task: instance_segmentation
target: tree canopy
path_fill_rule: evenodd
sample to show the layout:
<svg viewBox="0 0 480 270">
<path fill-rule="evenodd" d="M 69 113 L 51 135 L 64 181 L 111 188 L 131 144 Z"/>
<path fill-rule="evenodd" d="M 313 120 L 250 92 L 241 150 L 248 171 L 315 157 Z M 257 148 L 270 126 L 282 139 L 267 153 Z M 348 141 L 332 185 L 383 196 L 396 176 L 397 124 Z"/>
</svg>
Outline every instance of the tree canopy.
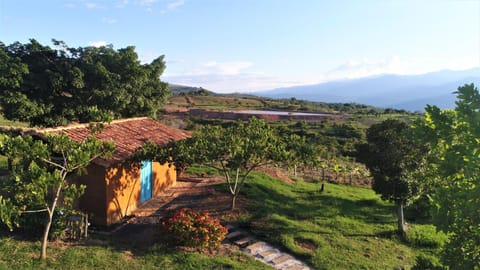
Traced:
<svg viewBox="0 0 480 270">
<path fill-rule="evenodd" d="M 247 122 L 239 121 L 226 127 L 206 125 L 195 132 L 190 139 L 178 141 L 173 141 L 162 147 L 148 142 L 133 156 L 131 160 L 153 159 L 162 163 L 168 161 L 174 164 L 178 169 L 182 170 L 192 163 L 200 164 L 214 168 L 224 175 L 232 198 L 231 209 L 235 209 L 235 203 L 241 189 L 251 172 L 256 168 L 276 162 L 286 161 L 291 156 L 286 148 L 286 144 L 266 122 L 253 117 Z"/>
<path fill-rule="evenodd" d="M 20 226 L 19 220 L 22 216 L 36 213 L 46 215 L 40 255 L 42 259 L 46 258 L 46 249 L 49 233 L 58 204 L 68 207 L 83 191 L 84 187 L 78 186 L 67 181 L 67 176 L 74 172 L 81 172 L 91 161 L 97 157 L 111 154 L 114 147 L 112 143 L 101 142 L 92 136 L 81 142 L 76 142 L 69 139 L 66 134 L 60 135 L 47 135 L 45 141 L 35 140 L 31 136 L 25 137 L 19 136 L 15 137 L 3 136 L 0 141 L 1 151 L 15 164 L 10 175 L 3 178 L 0 184 L 0 193 L 7 197 L 0 196 L 0 221 L 9 227 Z"/>
<path fill-rule="evenodd" d="M 69 47 L 62 41 L 53 40 L 54 48 L 40 44 L 37 40 L 31 39 L 29 43 L 24 44 L 17 42 L 7 46 L 0 42 L 0 100 L 0 104 L 7 119 L 29 122 L 30 125 L 49 126 L 64 125 L 72 121 L 85 122 L 102 120 L 112 118 L 139 116 L 150 116 L 154 117 L 160 106 L 164 103 L 169 92 L 168 85 L 159 79 L 165 68 L 164 56 L 157 57 L 149 64 L 141 64 L 133 46 L 115 50 L 112 45 L 99 47 L 81 47 L 77 48 Z"/>
<path fill-rule="evenodd" d="M 434 186 L 431 196 L 434 206 L 434 220 L 438 227 L 451 235 L 445 247 L 443 262 L 452 269 L 480 269 L 480 159 L 480 94 L 474 84 L 467 84 L 458 88 L 456 106 L 455 110 L 442 110 L 435 106 L 427 106 L 425 117 L 422 121 L 416 123 L 414 127 L 414 134 L 419 143 L 426 145 L 429 149 L 427 160 L 427 166 L 422 176 L 427 184 Z"/>
<path fill-rule="evenodd" d="M 398 229 L 401 234 L 405 233 L 403 210 L 403 206 L 418 194 L 418 186 L 415 181 L 409 177 L 409 172 L 417 165 L 416 160 L 421 157 L 421 148 L 416 147 L 408 138 L 405 133 L 409 127 L 406 123 L 395 120 L 386 120 L 380 123 L 372 125 L 367 131 L 367 143 L 358 147 L 358 155 L 359 161 L 363 162 L 370 171 L 373 177 L 372 187 L 374 191 L 382 196 L 382 199 L 395 202 L 397 206 L 398 225 Z"/>
</svg>

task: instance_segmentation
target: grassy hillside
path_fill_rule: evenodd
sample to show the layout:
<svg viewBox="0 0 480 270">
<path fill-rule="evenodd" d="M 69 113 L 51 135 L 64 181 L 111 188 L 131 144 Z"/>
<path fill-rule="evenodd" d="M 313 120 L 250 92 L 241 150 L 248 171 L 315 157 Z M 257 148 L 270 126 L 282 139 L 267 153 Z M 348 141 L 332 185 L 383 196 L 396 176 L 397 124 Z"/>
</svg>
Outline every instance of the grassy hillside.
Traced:
<svg viewBox="0 0 480 270">
<path fill-rule="evenodd" d="M 333 184 L 327 184 L 325 191 L 319 192 L 320 184 L 298 180 L 293 184 L 289 184 L 261 173 L 254 173 L 241 193 L 247 198 L 246 213 L 232 216 L 230 222 L 235 222 L 260 238 L 290 253 L 303 260 L 315 269 L 410 269 L 415 263 L 416 257 L 425 254 L 435 261 L 438 246 L 445 237 L 430 231 L 425 235 L 420 232 L 429 231 L 430 225 L 410 225 L 410 231 L 415 234 L 409 235 L 407 242 L 401 241 L 395 234 L 395 226 L 394 205 L 383 201 L 369 189 Z M 38 262 L 39 242 L 17 239 L 10 236 L 0 235 L 0 269 L 123 269 L 127 264 L 129 269 L 267 269 L 268 267 L 241 253 L 234 253 L 227 256 L 208 256 L 196 253 L 189 253 L 168 248 L 160 242 L 144 250 L 139 250 L 132 246 L 115 242 L 107 236 L 93 236 L 89 241 L 81 243 L 53 243 L 49 249 L 49 259 L 45 262 Z M 225 192 L 226 188 L 224 184 L 219 184 L 217 190 Z M 205 171 L 202 167 L 197 171 Z"/>
<path fill-rule="evenodd" d="M 408 243 L 401 241 L 395 233 L 396 221 L 394 205 L 383 201 L 370 189 L 331 184 L 327 184 L 325 191 L 320 193 L 320 183 L 310 183 L 300 180 L 292 185 L 256 172 L 243 191 L 250 201 L 248 208 L 252 215 L 244 225 L 251 230 L 258 236 L 298 256 L 317 269 L 410 269 L 415 263 L 416 257 L 423 254 L 434 254 L 438 251 L 435 246 L 445 240 L 444 236 L 431 233 L 432 243 L 425 241 L 420 243 L 412 241 Z M 410 225 L 414 233 L 431 227 L 431 225 Z M 428 243 L 423 248 L 421 243 Z"/>
<path fill-rule="evenodd" d="M 141 251 L 130 248 L 126 246 L 120 246 L 107 241 L 95 240 L 81 244 L 63 244 L 59 243 L 51 245 L 48 250 L 49 258 L 44 262 L 38 261 L 38 254 L 40 246 L 39 241 L 35 242 L 16 239 L 12 237 L 0 236 L 0 269 L 104 269 L 226 269 L 268 269 L 265 265 L 241 253 L 236 253 L 229 256 L 217 256 L 213 257 L 199 254 L 166 249 L 161 243 L 145 251 Z"/>
</svg>

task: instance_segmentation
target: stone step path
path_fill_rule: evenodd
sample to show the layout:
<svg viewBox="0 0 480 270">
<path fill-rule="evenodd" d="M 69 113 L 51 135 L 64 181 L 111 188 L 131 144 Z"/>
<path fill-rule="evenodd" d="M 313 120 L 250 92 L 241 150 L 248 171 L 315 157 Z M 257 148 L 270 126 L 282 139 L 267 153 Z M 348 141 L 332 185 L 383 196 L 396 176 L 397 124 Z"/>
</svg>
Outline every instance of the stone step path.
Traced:
<svg viewBox="0 0 480 270">
<path fill-rule="evenodd" d="M 225 225 L 229 232 L 226 237 L 229 241 L 238 246 L 246 253 L 254 257 L 258 260 L 279 270 L 311 270 L 308 266 L 302 262 L 294 258 L 293 256 L 279 250 L 265 242 L 256 239 L 246 232 L 231 225 Z"/>
</svg>

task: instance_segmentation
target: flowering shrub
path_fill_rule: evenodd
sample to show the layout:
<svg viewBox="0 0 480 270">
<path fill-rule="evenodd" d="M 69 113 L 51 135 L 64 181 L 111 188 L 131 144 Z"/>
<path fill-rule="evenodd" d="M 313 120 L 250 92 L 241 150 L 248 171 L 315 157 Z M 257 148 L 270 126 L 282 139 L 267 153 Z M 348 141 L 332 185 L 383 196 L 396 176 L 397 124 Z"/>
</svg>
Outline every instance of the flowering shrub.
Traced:
<svg viewBox="0 0 480 270">
<path fill-rule="evenodd" d="M 227 229 L 220 224 L 220 220 L 217 218 L 210 217 L 208 211 L 200 211 L 184 208 L 177 211 L 170 217 L 161 222 L 161 226 L 164 231 L 170 234 L 178 241 L 182 244 L 187 246 L 201 248 L 214 248 L 218 247 L 227 234 Z"/>
</svg>

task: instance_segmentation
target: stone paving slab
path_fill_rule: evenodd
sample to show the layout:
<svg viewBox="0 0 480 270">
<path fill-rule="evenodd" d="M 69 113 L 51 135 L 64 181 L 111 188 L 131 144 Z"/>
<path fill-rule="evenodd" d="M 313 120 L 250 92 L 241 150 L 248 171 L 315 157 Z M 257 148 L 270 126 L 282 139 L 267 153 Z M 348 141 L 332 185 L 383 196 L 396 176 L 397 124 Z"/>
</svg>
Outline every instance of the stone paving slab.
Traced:
<svg viewBox="0 0 480 270">
<path fill-rule="evenodd" d="M 269 262 L 275 258 L 281 256 L 281 254 L 278 250 L 272 249 L 268 250 L 267 250 L 260 253 L 259 256 L 261 258 L 266 262 Z"/>
<path fill-rule="evenodd" d="M 276 258 L 271 261 L 274 265 L 279 265 L 288 261 L 292 259 L 293 259 L 293 257 L 289 255 L 282 255 Z"/>
<path fill-rule="evenodd" d="M 282 269 L 284 270 L 303 270 L 307 269 L 306 267 L 300 264 L 295 264 L 290 266 L 289 266 L 285 268 Z"/>
<path fill-rule="evenodd" d="M 251 243 L 251 242 L 255 240 L 253 237 L 249 236 L 242 238 L 238 240 L 234 241 L 235 244 L 241 247 L 244 247 Z"/>
<path fill-rule="evenodd" d="M 252 254 L 255 255 L 264 250 L 266 243 L 261 241 L 254 243 L 247 246 L 246 249 L 248 251 Z"/>
<path fill-rule="evenodd" d="M 246 253 L 252 256 L 258 260 L 277 269 L 282 270 L 310 270 L 310 268 L 302 262 L 296 259 L 292 256 L 286 253 L 282 252 L 263 241 L 259 241 L 245 231 L 239 230 L 235 226 L 229 225 L 225 225 L 229 229 L 229 233 L 226 238 L 238 246 L 242 247 L 242 250 Z"/>
</svg>

